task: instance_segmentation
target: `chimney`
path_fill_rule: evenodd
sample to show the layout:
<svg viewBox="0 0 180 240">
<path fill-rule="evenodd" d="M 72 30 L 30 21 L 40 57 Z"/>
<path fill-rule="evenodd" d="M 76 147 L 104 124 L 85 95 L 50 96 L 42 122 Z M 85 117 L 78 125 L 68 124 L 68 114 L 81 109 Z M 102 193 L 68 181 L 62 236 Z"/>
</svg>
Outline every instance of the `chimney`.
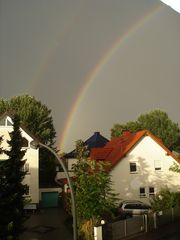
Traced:
<svg viewBox="0 0 180 240">
<path fill-rule="evenodd" d="M 122 134 L 122 136 L 126 137 L 127 136 L 131 135 L 131 132 L 128 130 L 124 130 Z"/>
</svg>

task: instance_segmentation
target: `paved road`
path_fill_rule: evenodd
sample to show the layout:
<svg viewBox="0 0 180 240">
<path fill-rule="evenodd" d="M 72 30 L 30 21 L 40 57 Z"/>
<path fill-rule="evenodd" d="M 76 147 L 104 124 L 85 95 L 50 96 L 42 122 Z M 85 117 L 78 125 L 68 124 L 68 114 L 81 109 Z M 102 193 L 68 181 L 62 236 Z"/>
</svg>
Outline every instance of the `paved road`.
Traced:
<svg viewBox="0 0 180 240">
<path fill-rule="evenodd" d="M 67 216 L 62 209 L 55 209 L 51 208 L 53 209 L 42 209 L 37 213 L 32 214 L 30 218 L 26 221 L 25 226 L 27 228 L 25 232 L 21 235 L 20 240 L 59 240 L 57 239 L 66 240 L 72 240 L 73 238 L 71 226 L 67 218 Z"/>
</svg>

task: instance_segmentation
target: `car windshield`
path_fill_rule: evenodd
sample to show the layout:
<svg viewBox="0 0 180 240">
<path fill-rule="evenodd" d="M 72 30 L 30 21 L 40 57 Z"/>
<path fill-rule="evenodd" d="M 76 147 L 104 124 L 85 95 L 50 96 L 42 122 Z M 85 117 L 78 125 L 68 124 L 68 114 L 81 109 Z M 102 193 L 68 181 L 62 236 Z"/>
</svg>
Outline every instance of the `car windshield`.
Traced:
<svg viewBox="0 0 180 240">
<path fill-rule="evenodd" d="M 149 205 L 142 203 L 121 203 L 120 206 L 120 208 L 123 207 L 124 204 L 124 209 L 148 209 L 151 207 Z"/>
</svg>

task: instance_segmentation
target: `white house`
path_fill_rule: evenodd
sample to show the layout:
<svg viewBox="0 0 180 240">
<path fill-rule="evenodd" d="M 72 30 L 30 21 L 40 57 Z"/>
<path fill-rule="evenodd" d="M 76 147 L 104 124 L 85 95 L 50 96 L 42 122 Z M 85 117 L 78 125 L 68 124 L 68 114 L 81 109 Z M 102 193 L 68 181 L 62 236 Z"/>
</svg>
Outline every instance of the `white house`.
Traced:
<svg viewBox="0 0 180 240">
<path fill-rule="evenodd" d="M 31 199 L 31 206 L 36 206 L 39 202 L 39 149 L 35 149 L 31 148 L 30 143 L 30 142 L 34 140 L 34 138 L 25 128 L 21 126 L 20 129 L 21 130 L 21 134 L 24 140 L 24 144 L 23 149 L 27 151 L 26 152 L 23 159 L 26 160 L 24 167 L 25 171 L 27 171 L 27 173 L 24 178 L 23 182 L 29 186 L 29 190 L 27 195 L 26 196 L 26 197 Z M 9 144 L 8 146 L 7 140 L 10 140 L 10 134 L 13 130 L 13 125 L 12 118 L 9 114 L 5 113 L 0 116 L 0 136 L 2 136 L 3 140 L 1 144 L 1 148 L 8 150 L 9 148 Z M 8 162 L 8 157 L 5 153 L 1 153 L 3 154 L 0 154 L 0 161 L 3 160 L 7 160 Z"/>
<path fill-rule="evenodd" d="M 127 131 L 123 133 L 121 137 L 114 138 L 109 142 L 102 148 L 95 148 L 91 150 L 91 159 L 108 161 L 111 165 L 111 169 L 110 172 L 115 192 L 119 193 L 119 198 L 124 200 L 129 199 L 133 199 L 140 200 L 145 202 L 162 188 L 168 187 L 171 191 L 180 191 L 180 174 L 168 170 L 174 163 L 180 164 L 180 160 L 168 149 L 163 145 L 162 141 L 146 130 L 145 130 L 134 133 L 131 133 Z"/>
</svg>

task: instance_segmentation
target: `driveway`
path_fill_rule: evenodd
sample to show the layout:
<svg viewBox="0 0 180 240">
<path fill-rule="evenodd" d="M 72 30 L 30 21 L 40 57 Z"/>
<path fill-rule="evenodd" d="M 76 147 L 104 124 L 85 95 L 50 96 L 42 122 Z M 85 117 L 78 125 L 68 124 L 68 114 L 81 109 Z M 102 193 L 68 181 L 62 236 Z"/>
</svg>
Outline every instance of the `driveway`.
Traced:
<svg viewBox="0 0 180 240">
<path fill-rule="evenodd" d="M 30 218 L 25 222 L 26 231 L 21 235 L 20 240 L 54 240 L 58 239 L 71 240 L 73 239 L 72 228 L 72 226 L 65 213 L 63 209 L 59 208 L 51 208 L 47 209 L 41 209 L 36 213 L 32 214 Z"/>
</svg>

